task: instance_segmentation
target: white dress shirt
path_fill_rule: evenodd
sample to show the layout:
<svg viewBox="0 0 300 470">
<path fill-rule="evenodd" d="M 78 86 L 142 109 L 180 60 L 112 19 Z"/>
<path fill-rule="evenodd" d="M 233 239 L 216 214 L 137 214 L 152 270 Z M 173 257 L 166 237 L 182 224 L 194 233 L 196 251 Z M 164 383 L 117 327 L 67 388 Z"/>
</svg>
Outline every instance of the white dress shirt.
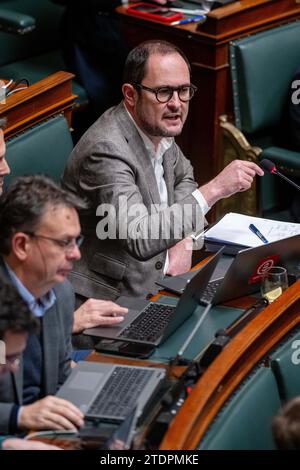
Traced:
<svg viewBox="0 0 300 470">
<path fill-rule="evenodd" d="M 160 141 L 156 150 L 154 143 L 150 139 L 141 129 L 136 123 L 129 111 L 127 109 L 125 103 L 124 106 L 130 118 L 134 124 L 138 132 L 142 139 L 151 159 L 154 171 L 161 203 L 161 211 L 168 207 L 168 197 L 167 188 L 164 177 L 163 158 L 166 151 L 170 148 L 173 143 L 174 139 L 173 137 L 163 137 Z M 192 194 L 198 203 L 204 215 L 210 210 L 210 208 L 201 192 L 197 188 Z M 165 264 L 164 269 L 164 274 L 166 273 L 168 268 L 169 262 L 168 252 L 167 252 Z"/>
</svg>

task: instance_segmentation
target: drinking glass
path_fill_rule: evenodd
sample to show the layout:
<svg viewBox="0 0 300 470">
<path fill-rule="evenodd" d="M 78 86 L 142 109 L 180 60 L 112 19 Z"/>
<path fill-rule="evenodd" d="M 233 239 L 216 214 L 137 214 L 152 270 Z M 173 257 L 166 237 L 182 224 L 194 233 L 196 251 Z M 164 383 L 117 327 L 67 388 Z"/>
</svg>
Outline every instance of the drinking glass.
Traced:
<svg viewBox="0 0 300 470">
<path fill-rule="evenodd" d="M 278 266 L 274 266 L 268 271 L 262 280 L 261 289 L 262 298 L 263 297 L 267 299 L 270 304 L 281 295 L 288 287 L 288 281 L 287 272 L 285 268 Z"/>
</svg>

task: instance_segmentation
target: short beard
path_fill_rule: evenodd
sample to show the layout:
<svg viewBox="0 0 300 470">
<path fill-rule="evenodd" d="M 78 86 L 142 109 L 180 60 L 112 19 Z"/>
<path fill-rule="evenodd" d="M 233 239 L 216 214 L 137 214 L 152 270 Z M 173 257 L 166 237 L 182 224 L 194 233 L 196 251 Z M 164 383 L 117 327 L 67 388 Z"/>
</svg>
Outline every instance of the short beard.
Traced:
<svg viewBox="0 0 300 470">
<path fill-rule="evenodd" d="M 181 134 L 182 130 L 182 127 L 179 131 L 175 131 L 165 130 L 158 126 L 154 126 L 150 124 L 149 123 L 144 117 L 144 115 L 140 112 L 139 105 L 136 110 L 136 112 L 143 130 L 144 130 L 147 135 L 154 137 L 175 137 Z"/>
<path fill-rule="evenodd" d="M 153 126 L 151 125 L 146 121 L 140 118 L 140 121 L 145 132 L 147 134 L 150 136 L 157 137 L 175 137 L 181 134 L 181 130 L 177 131 L 173 131 L 165 130 L 158 126 Z"/>
<path fill-rule="evenodd" d="M 145 132 L 147 134 L 150 136 L 157 137 L 175 137 L 181 134 L 182 130 L 181 128 L 179 131 L 174 131 L 166 130 L 158 126 L 153 126 L 143 118 L 143 116 L 138 113 L 139 120 L 142 126 L 142 128 Z"/>
</svg>

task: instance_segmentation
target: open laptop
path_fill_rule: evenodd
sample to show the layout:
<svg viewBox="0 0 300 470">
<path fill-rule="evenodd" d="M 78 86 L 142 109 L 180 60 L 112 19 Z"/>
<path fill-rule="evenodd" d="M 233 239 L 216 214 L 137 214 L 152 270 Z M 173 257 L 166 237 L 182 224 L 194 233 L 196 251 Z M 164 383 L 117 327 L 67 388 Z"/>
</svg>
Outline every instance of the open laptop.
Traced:
<svg viewBox="0 0 300 470">
<path fill-rule="evenodd" d="M 122 422 L 132 411 L 136 406 L 136 416 L 140 417 L 144 412 L 149 403 L 159 389 L 165 376 L 165 370 L 160 368 L 119 365 L 115 364 L 105 364 L 94 362 L 82 361 L 77 364 L 64 384 L 59 390 L 56 395 L 71 402 L 79 408 L 83 413 L 86 419 L 91 420 L 114 422 Z"/>
<path fill-rule="evenodd" d="M 256 247 L 243 250 L 237 253 L 236 257 L 222 256 L 219 260 L 215 270 L 207 287 L 202 293 L 200 301 L 204 302 L 217 304 L 229 300 L 254 293 L 260 289 L 260 284 L 263 277 L 270 268 L 276 265 L 286 267 L 288 271 L 296 267 L 300 260 L 300 235 L 294 236 Z M 184 291 L 186 284 L 195 273 L 190 272 L 180 276 L 168 276 L 157 282 L 157 284 L 172 292 L 180 294 Z"/>
<path fill-rule="evenodd" d="M 157 346 L 164 341 L 185 321 L 192 315 L 199 303 L 199 299 L 209 280 L 222 254 L 223 248 L 221 248 L 186 286 L 176 306 L 155 302 L 150 302 L 142 299 L 118 298 L 117 303 L 130 309 L 121 324 L 111 327 L 98 327 L 85 330 L 83 334 L 106 339 L 119 340 Z"/>
</svg>

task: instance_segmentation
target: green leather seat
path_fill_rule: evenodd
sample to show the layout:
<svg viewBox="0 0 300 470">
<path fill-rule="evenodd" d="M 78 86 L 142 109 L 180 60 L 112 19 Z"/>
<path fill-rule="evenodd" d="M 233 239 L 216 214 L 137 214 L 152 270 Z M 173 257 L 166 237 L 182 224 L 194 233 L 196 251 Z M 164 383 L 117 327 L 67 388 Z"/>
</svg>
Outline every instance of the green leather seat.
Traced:
<svg viewBox="0 0 300 470">
<path fill-rule="evenodd" d="M 271 422 L 272 418 L 278 411 L 281 405 L 277 386 L 275 378 L 270 368 L 258 367 L 246 379 L 231 396 L 229 400 L 225 403 L 201 441 L 198 448 L 202 450 L 270 450 L 275 448 L 272 438 L 271 427 Z"/>
<path fill-rule="evenodd" d="M 255 152 L 259 159 L 267 158 L 275 162 L 284 172 L 300 176 L 300 154 L 289 147 L 289 141 L 285 133 L 286 112 L 289 96 L 289 89 L 294 72 L 300 66 L 300 21 L 267 30 L 232 42 L 230 46 L 230 58 L 233 92 L 235 124 L 238 129 L 243 132 L 251 146 L 260 147 Z M 283 194 L 276 194 L 278 181 L 271 175 L 262 180 L 262 205 L 265 210 L 270 209 Z"/>
<path fill-rule="evenodd" d="M 12 34 L 2 31 L 0 31 L 0 78 L 9 79 L 15 79 L 27 78 L 30 84 L 34 83 L 59 70 L 66 70 L 59 44 L 59 27 L 64 7 L 55 4 L 48 0 L 16 0 L 4 1 L 0 0 L 0 28 L 2 27 L 1 18 L 6 13 L 10 13 L 11 23 L 15 19 L 16 26 L 21 23 L 29 24 L 31 19 L 33 23 L 34 29 L 26 34 Z M 73 80 L 73 93 L 78 95 L 77 104 L 85 106 L 88 102 L 87 94 L 81 85 Z"/>
<path fill-rule="evenodd" d="M 73 148 L 73 144 L 67 121 L 61 114 L 29 129 L 17 136 L 7 141 L 7 151 L 6 155 L 8 163 L 11 169 L 11 173 L 5 180 L 7 184 L 14 178 L 18 176 L 40 173 L 47 175 L 59 183 L 67 160 Z"/>
<path fill-rule="evenodd" d="M 55 51 L 52 51 L 33 57 L 8 64 L 0 67 L 0 77 L 7 79 L 14 78 L 14 80 L 25 78 L 32 84 L 50 75 L 55 71 L 67 69 L 66 68 L 60 49 Z M 77 95 L 76 103 L 81 106 L 88 103 L 87 95 L 83 87 L 73 79 L 72 84 L 72 90 L 75 95 Z"/>
<path fill-rule="evenodd" d="M 285 338 L 277 348 L 270 353 L 271 365 L 278 383 L 280 394 L 283 402 L 293 398 L 298 395 L 300 395 L 300 329 L 297 329 L 297 331 L 290 334 L 288 338 Z"/>
</svg>

